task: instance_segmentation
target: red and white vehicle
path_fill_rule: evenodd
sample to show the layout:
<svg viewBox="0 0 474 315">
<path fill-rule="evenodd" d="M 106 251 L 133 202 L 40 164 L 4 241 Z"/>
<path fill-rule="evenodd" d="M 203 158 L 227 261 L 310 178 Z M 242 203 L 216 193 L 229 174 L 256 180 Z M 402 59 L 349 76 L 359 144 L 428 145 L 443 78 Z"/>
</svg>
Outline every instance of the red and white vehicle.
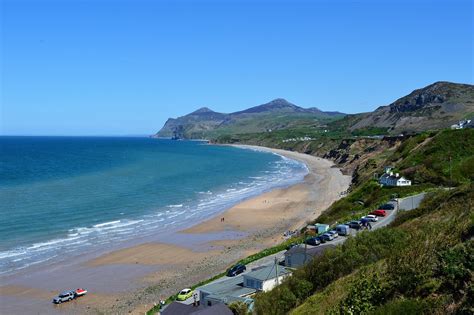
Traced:
<svg viewBox="0 0 474 315">
<path fill-rule="evenodd" d="M 75 290 L 75 295 L 76 297 L 80 297 L 86 295 L 88 291 L 86 289 L 82 288 L 79 288 Z"/>
</svg>

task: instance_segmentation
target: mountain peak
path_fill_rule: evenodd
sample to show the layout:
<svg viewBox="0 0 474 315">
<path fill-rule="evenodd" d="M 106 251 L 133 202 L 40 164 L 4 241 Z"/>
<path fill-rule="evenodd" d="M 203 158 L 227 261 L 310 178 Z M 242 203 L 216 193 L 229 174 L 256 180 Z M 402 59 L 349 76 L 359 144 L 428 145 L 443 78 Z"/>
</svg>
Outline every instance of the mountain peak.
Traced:
<svg viewBox="0 0 474 315">
<path fill-rule="evenodd" d="M 276 98 L 266 104 L 273 104 L 290 105 L 295 105 L 289 102 L 286 99 L 282 98 Z"/>
<path fill-rule="evenodd" d="M 202 107 L 197 110 L 191 113 L 190 114 L 190 115 L 195 114 L 200 114 L 211 113 L 215 113 L 215 112 L 207 107 Z"/>
</svg>

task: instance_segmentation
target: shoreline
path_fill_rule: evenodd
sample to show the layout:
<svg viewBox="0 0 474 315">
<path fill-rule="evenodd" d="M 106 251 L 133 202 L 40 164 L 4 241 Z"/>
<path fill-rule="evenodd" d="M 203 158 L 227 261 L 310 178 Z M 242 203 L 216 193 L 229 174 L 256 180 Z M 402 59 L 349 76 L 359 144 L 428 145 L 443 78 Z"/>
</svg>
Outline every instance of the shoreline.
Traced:
<svg viewBox="0 0 474 315">
<path fill-rule="evenodd" d="M 48 305 L 49 309 L 35 309 L 35 313 L 50 313 L 56 310 L 60 313 L 93 313 L 100 311 L 115 313 L 143 313 L 152 307 L 159 299 L 163 299 L 184 287 L 197 283 L 223 271 L 236 261 L 280 242 L 284 231 L 302 227 L 308 220 L 316 217 L 334 201 L 340 197 L 339 193 L 347 189 L 351 177 L 342 174 L 338 168 L 334 168 L 332 162 L 316 157 L 300 153 L 254 146 L 240 146 L 236 147 L 274 153 L 304 163 L 309 171 L 302 182 L 285 188 L 277 188 L 254 197 L 242 201 L 236 205 L 204 221 L 173 234 L 174 240 L 155 241 L 112 251 L 81 264 L 81 268 L 93 275 L 99 276 L 97 270 L 111 274 L 113 270 L 132 274 L 130 278 L 119 281 L 127 284 L 129 289 L 124 292 L 112 292 L 98 291 L 82 299 L 56 307 Z M 23 300 L 38 287 L 18 286 L 0 287 L 0 305 L 3 298 Z M 192 246 L 177 245 L 190 243 Z M 221 217 L 225 217 L 225 222 L 221 222 Z"/>
</svg>

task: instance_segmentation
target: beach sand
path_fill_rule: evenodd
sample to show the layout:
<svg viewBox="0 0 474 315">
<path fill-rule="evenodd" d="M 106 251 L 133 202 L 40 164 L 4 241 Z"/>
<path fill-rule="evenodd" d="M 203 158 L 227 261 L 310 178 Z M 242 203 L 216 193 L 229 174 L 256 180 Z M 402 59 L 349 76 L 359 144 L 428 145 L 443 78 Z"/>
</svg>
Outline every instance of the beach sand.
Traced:
<svg viewBox="0 0 474 315">
<path fill-rule="evenodd" d="M 82 298 L 74 303 L 61 305 L 60 313 L 95 313 L 100 310 L 107 314 L 142 314 L 160 300 L 178 291 L 222 272 L 236 261 L 282 241 L 282 235 L 285 231 L 303 227 L 308 220 L 315 218 L 333 202 L 339 198 L 341 193 L 347 189 L 351 180 L 350 176 L 343 175 L 330 161 L 300 153 L 257 147 L 241 146 L 248 148 L 270 151 L 305 163 L 310 171 L 303 182 L 287 188 L 274 190 L 244 201 L 213 218 L 173 235 L 174 242 L 152 242 L 108 253 L 85 263 L 81 268 L 111 268 L 118 265 L 131 268 L 156 267 L 154 271 L 138 276 L 131 288 L 126 292 L 112 293 L 98 291 L 90 298 Z M 39 295 L 38 286 L 30 288 L 10 286 L 0 291 L 0 304 L 2 297 L 21 299 L 32 293 L 38 298 L 45 298 L 45 294 Z M 222 233 L 233 233 L 242 237 L 222 240 L 218 237 Z M 208 241 L 200 242 L 195 240 L 206 239 L 205 235 L 212 235 Z M 109 281 L 98 276 L 97 281 Z M 37 308 L 38 313 L 43 313 L 43 308 Z M 109 296 L 101 300 L 96 296 Z"/>
</svg>

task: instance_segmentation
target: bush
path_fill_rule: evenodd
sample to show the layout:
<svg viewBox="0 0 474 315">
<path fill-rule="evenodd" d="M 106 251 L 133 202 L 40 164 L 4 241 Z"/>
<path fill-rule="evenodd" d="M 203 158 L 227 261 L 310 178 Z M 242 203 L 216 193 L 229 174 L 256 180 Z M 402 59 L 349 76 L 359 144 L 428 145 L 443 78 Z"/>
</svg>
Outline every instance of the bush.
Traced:
<svg viewBox="0 0 474 315">
<path fill-rule="evenodd" d="M 399 299 L 390 301 L 386 304 L 381 306 L 374 310 L 371 314 L 376 315 L 400 315 L 398 314 L 409 315 L 433 314 L 433 305 L 426 300 L 416 299 Z"/>
<path fill-rule="evenodd" d="M 384 301 L 385 293 L 380 280 L 377 274 L 363 273 L 361 277 L 352 283 L 349 288 L 349 292 L 346 298 L 338 304 L 337 311 L 334 310 L 330 313 L 337 314 L 365 314 L 374 309 Z"/>
<path fill-rule="evenodd" d="M 229 304 L 228 307 L 230 308 L 234 315 L 246 315 L 249 313 L 247 304 L 241 301 L 237 301 Z"/>
</svg>

